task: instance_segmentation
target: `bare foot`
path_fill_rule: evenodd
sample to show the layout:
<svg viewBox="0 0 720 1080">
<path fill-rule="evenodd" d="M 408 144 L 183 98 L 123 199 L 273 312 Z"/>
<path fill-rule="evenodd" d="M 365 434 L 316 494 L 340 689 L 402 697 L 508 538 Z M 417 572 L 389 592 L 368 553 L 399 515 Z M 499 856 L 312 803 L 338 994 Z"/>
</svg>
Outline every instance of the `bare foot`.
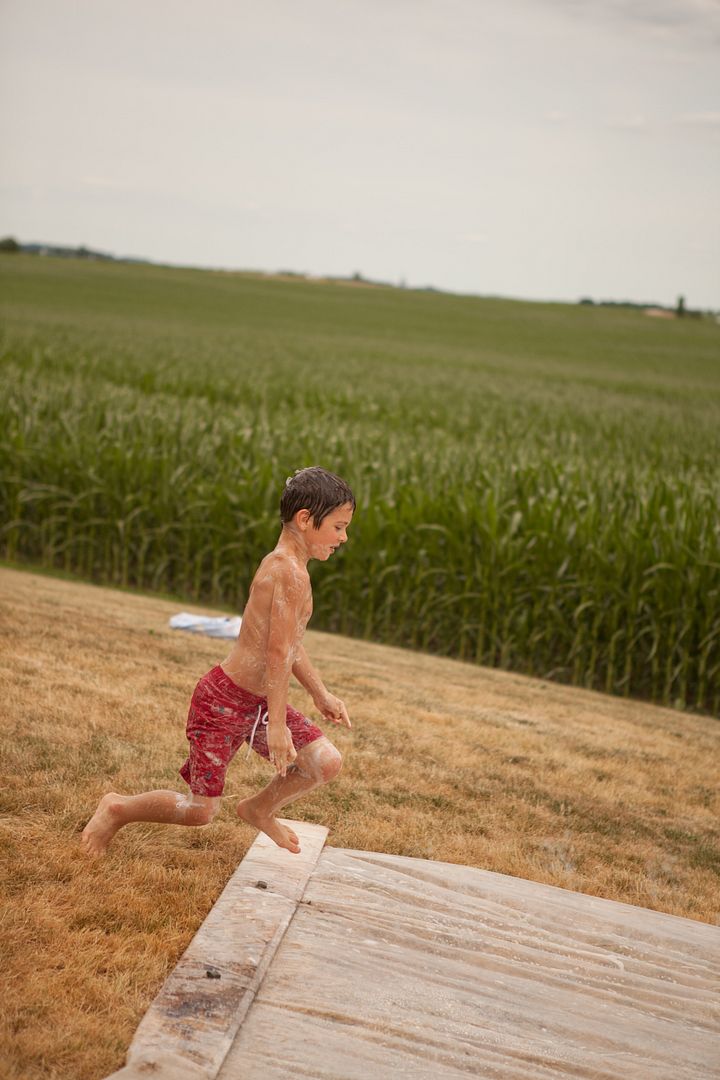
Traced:
<svg viewBox="0 0 720 1080">
<path fill-rule="evenodd" d="M 120 816 L 119 811 L 123 801 L 123 797 L 115 793 L 108 793 L 101 800 L 93 816 L 83 830 L 81 841 L 83 847 L 88 855 L 97 857 L 105 853 L 110 842 L 123 823 Z"/>
<path fill-rule="evenodd" d="M 253 800 L 250 798 L 239 803 L 237 809 L 238 816 L 254 827 L 264 832 L 279 846 L 288 850 L 293 853 L 300 853 L 299 839 L 294 831 L 280 822 L 273 815 L 261 815 L 253 804 Z"/>
<path fill-rule="evenodd" d="M 297 835 L 293 829 L 283 823 L 278 822 L 285 831 L 289 837 L 292 843 L 297 846 L 298 850 L 300 849 L 299 839 Z"/>
</svg>

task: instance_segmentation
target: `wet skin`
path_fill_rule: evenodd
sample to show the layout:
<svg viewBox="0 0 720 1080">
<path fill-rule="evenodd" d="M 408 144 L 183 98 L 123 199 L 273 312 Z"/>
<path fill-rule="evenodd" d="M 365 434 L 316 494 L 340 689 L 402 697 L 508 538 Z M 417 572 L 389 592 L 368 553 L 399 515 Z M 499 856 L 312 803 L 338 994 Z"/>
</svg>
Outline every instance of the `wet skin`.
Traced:
<svg viewBox="0 0 720 1080">
<path fill-rule="evenodd" d="M 338 548 L 347 541 L 347 531 L 353 512 L 349 503 L 328 515 L 317 530 L 306 511 L 300 511 L 292 522 L 285 525 L 275 549 L 262 560 L 251 584 L 238 638 L 230 653 L 221 665 L 226 674 L 240 686 L 260 696 L 268 694 L 268 684 L 276 673 L 272 669 L 272 661 L 277 659 L 273 650 L 285 650 L 284 662 L 296 663 L 305 630 L 313 609 L 311 583 L 306 567 L 311 558 L 327 561 Z"/>
</svg>

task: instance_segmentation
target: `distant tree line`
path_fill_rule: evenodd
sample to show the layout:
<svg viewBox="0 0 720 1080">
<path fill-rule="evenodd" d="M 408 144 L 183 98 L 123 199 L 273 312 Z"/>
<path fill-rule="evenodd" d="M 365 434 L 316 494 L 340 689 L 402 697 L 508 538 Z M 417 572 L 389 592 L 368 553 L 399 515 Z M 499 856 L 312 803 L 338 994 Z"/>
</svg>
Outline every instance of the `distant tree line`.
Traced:
<svg viewBox="0 0 720 1080">
<path fill-rule="evenodd" d="M 654 309 L 671 313 L 679 317 L 702 318 L 705 312 L 698 310 L 691 310 L 686 307 L 684 296 L 680 295 L 675 308 L 654 302 L 635 302 L 627 300 L 620 301 L 612 300 L 601 300 L 597 301 L 588 297 L 581 298 L 577 303 L 587 306 L 618 307 L 631 308 L 641 310 Z M 707 314 L 715 314 L 708 310 Z"/>
<path fill-rule="evenodd" d="M 19 253 L 67 258 L 81 258 L 91 260 L 134 262 L 147 262 L 148 260 L 115 256 L 109 253 L 94 250 L 82 245 L 74 247 L 37 243 L 20 243 L 13 237 L 9 236 L 0 239 L 0 253 Z"/>
</svg>

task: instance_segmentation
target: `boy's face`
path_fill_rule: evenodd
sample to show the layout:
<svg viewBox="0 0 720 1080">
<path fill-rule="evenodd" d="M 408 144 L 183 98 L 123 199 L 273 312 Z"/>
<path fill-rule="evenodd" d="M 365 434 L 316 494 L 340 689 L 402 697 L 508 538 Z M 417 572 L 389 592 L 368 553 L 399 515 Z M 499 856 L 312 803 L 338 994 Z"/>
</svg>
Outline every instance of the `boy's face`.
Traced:
<svg viewBox="0 0 720 1080">
<path fill-rule="evenodd" d="M 348 503 L 328 513 L 319 528 L 315 528 L 311 520 L 305 536 L 311 558 L 327 561 L 339 546 L 347 542 L 347 531 L 353 516 L 352 504 Z"/>
</svg>

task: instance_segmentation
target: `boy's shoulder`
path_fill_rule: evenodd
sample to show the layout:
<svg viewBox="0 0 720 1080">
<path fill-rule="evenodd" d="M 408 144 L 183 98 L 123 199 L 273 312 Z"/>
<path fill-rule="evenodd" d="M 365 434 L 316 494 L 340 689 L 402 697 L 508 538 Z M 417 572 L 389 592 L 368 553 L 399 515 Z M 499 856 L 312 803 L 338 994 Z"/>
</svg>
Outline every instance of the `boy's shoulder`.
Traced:
<svg viewBox="0 0 720 1080">
<path fill-rule="evenodd" d="M 259 566 L 255 576 L 254 584 L 280 586 L 291 591 L 305 591 L 309 584 L 310 580 L 306 566 L 292 556 L 285 553 L 274 550 L 264 557 Z"/>
</svg>

